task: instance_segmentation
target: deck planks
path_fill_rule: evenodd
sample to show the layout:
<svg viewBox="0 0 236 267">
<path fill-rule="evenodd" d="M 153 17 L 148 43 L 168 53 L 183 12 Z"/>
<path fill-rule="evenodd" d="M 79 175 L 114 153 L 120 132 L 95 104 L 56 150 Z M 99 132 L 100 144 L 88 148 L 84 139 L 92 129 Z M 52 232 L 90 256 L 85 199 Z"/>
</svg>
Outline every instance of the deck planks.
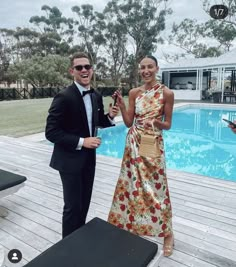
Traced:
<svg viewBox="0 0 236 267">
<path fill-rule="evenodd" d="M 175 236 L 175 250 L 171 258 L 162 258 L 159 267 L 182 267 L 186 266 L 207 267 L 236 267 L 236 183 L 183 172 L 168 170 L 169 186 L 173 209 L 173 225 Z M 61 216 L 63 203 L 61 182 L 58 173 L 48 166 L 52 150 L 52 146 L 31 142 L 26 140 L 0 136 L 0 168 L 6 170 L 18 173 L 27 176 L 26 186 L 13 195 L 0 200 L 0 206 L 8 210 L 8 216 L 0 219 L 0 244 L 4 247 L 6 254 L 10 249 L 17 248 L 22 251 L 23 259 L 16 267 L 20 267 L 60 240 L 61 236 Z M 121 160 L 102 156 L 97 156 L 96 176 L 91 204 L 89 212 L 88 221 L 96 216 L 106 220 L 111 204 L 113 194 L 120 169 Z M 161 249 L 163 243 L 162 239 L 156 239 Z M 11 263 L 7 259 L 4 266 L 11 267 Z"/>
</svg>

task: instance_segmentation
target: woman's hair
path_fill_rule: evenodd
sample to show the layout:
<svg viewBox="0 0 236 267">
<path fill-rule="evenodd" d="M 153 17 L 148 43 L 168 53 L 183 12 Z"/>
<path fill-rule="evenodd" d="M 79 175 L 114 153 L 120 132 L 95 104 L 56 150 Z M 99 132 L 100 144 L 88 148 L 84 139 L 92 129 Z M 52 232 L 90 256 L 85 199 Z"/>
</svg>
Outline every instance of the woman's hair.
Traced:
<svg viewBox="0 0 236 267">
<path fill-rule="evenodd" d="M 155 62 L 156 66 L 158 66 L 158 62 L 156 58 L 154 56 L 150 55 L 146 55 L 143 59 L 145 58 L 149 58 L 153 60 Z"/>
</svg>

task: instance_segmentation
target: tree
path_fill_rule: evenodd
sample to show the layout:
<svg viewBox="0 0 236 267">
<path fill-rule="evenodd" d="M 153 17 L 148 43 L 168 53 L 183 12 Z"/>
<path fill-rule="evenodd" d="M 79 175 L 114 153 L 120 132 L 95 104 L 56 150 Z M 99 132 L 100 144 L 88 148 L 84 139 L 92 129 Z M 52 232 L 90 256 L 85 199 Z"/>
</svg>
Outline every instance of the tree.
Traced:
<svg viewBox="0 0 236 267">
<path fill-rule="evenodd" d="M 212 19 L 207 22 L 205 26 L 206 26 L 206 33 L 212 38 L 216 39 L 219 44 L 219 47 L 223 49 L 224 52 L 229 51 L 232 46 L 233 48 L 233 41 L 235 40 L 236 36 L 236 0 L 222 0 L 221 3 L 219 2 L 216 4 L 221 4 L 225 5 L 228 9 L 228 16 L 222 20 L 218 20 Z M 206 13 L 209 14 L 210 6 L 215 5 L 215 1 L 209 0 L 204 0 L 203 3 L 203 8 Z"/>
<path fill-rule="evenodd" d="M 149 0 L 113 0 L 107 4 L 106 9 L 113 13 L 115 17 L 119 24 L 123 26 L 128 35 L 128 38 L 133 48 L 133 52 L 132 52 L 134 60 L 130 62 L 134 65 L 130 65 L 131 70 L 134 74 L 133 76 L 132 74 L 133 82 L 132 82 L 136 87 L 138 79 L 138 63 L 142 57 L 153 52 L 157 43 L 161 41 L 159 37 L 160 32 L 165 29 L 165 19 L 166 15 L 171 14 L 172 11 L 165 5 L 167 1 L 161 0 L 155 0 L 157 1 Z"/>
<path fill-rule="evenodd" d="M 126 73 L 128 74 L 128 78 L 127 80 L 129 84 L 129 88 L 132 88 L 134 86 L 134 82 L 136 79 L 136 71 L 134 67 L 135 65 L 136 67 L 136 59 L 134 55 L 132 54 L 130 54 L 127 59 L 126 61 L 125 72 Z"/>
<path fill-rule="evenodd" d="M 169 37 L 169 42 L 183 49 L 187 54 L 191 54 L 195 56 L 197 58 L 201 57 L 216 56 L 220 55 L 221 53 L 220 49 L 217 47 L 207 45 L 205 39 L 203 39 L 207 36 L 206 33 L 206 28 L 204 23 L 198 24 L 196 19 L 185 19 L 178 25 L 174 23 L 172 27 L 172 33 Z"/>
<path fill-rule="evenodd" d="M 195 20 L 185 19 L 178 25 L 174 23 L 172 29 L 172 33 L 169 37 L 169 42 L 183 49 L 187 55 L 193 55 L 196 57 L 216 57 L 220 55 L 225 52 L 230 50 L 236 37 L 236 21 L 235 23 L 236 15 L 235 16 L 236 8 L 236 0 L 225 0 L 221 2 L 223 3 L 218 2 L 217 4 L 223 4 L 228 7 L 229 11 L 229 15 L 225 19 L 221 20 L 211 19 L 204 23 L 199 23 Z M 216 2 L 211 0 L 203 0 L 203 9 L 209 14 L 210 7 L 216 4 Z"/>
<path fill-rule="evenodd" d="M 74 23 L 77 27 L 78 31 L 78 35 L 80 39 L 82 42 L 80 45 L 85 47 L 86 52 L 88 53 L 92 63 L 96 71 L 97 59 L 99 51 L 99 50 L 102 44 L 104 44 L 105 40 L 102 33 L 102 29 L 105 27 L 104 22 L 104 17 L 101 13 L 97 12 L 94 12 L 93 7 L 92 5 L 86 4 L 84 5 L 78 6 L 74 6 L 72 7 L 72 11 L 76 13 L 78 18 L 74 22 Z M 96 88 L 96 74 L 94 71 L 94 79 L 93 83 Z"/>
<path fill-rule="evenodd" d="M 25 80 L 27 83 L 31 84 L 34 88 L 38 88 L 52 86 L 50 87 L 64 86 L 69 83 L 69 78 L 68 74 L 69 64 L 70 64 L 69 59 L 58 55 L 49 55 L 46 57 L 38 56 L 34 56 L 29 59 L 23 60 L 14 64 L 9 67 L 9 73 L 13 72 L 18 77 Z"/>
<path fill-rule="evenodd" d="M 70 52 L 70 45 L 73 41 L 73 36 L 74 32 L 73 27 L 73 20 L 69 18 L 70 19 L 63 17 L 61 11 L 56 7 L 50 7 L 45 5 L 40 9 L 46 12 L 46 16 L 33 16 L 30 18 L 30 22 L 37 26 L 40 33 L 39 43 L 40 49 L 42 55 L 55 54 L 68 55 Z"/>
<path fill-rule="evenodd" d="M 99 86 L 99 83 L 102 86 L 107 85 L 107 82 L 105 84 L 105 80 L 107 80 L 108 81 L 110 78 L 111 77 L 109 71 L 110 73 L 110 70 L 108 66 L 107 59 L 108 58 L 102 57 L 98 57 L 97 59 L 96 72 L 96 81 L 100 81 L 100 83 L 97 82 L 97 86 Z"/>
<path fill-rule="evenodd" d="M 229 51 L 232 46 L 233 48 L 233 41 L 235 40 L 236 36 L 236 27 L 233 26 L 233 24 L 228 24 L 222 21 L 210 20 L 205 25 L 205 33 L 209 35 L 208 36 L 216 40 L 219 44 L 219 48 L 222 48 L 224 52 L 225 51 Z"/>
<path fill-rule="evenodd" d="M 33 30 L 27 28 L 23 28 L 17 27 L 15 31 L 13 33 L 13 38 L 14 36 L 16 42 L 15 45 L 12 46 L 12 50 L 14 51 L 17 60 L 30 58 L 33 55 L 35 55 L 39 53 L 38 46 L 38 42 L 40 34 Z"/>
<path fill-rule="evenodd" d="M 52 7 L 52 8 L 46 5 L 43 5 L 40 9 L 46 12 L 46 16 L 34 16 L 30 18 L 30 22 L 37 26 L 39 29 L 41 33 L 46 32 L 51 32 L 58 33 L 58 35 L 62 36 L 65 38 L 69 36 L 69 40 L 67 39 L 63 39 L 66 41 L 72 40 L 71 39 L 73 32 L 73 20 L 69 18 L 63 17 L 61 11 L 56 7 Z"/>
<path fill-rule="evenodd" d="M 5 81 L 9 84 L 11 81 L 10 77 L 7 75 L 7 71 L 11 62 L 14 60 L 14 55 L 12 47 L 14 46 L 15 42 L 14 34 L 14 30 L 11 30 L 3 28 L 1 29 L 0 30 L 0 81 Z"/>
<path fill-rule="evenodd" d="M 222 20 L 219 20 L 219 24 L 221 24 L 221 22 L 225 24 L 231 25 L 232 27 L 236 28 L 236 0 L 222 0 L 220 3 L 218 0 L 217 4 L 220 4 L 225 5 L 228 9 L 228 16 Z M 216 1 L 214 0 L 203 0 L 203 7 L 204 11 L 208 14 L 210 13 L 210 7 L 214 5 L 216 5 Z"/>
<path fill-rule="evenodd" d="M 109 22 L 108 17 L 109 19 L 109 13 L 106 13 L 106 18 L 107 16 L 106 22 L 107 22 L 106 26 L 104 30 L 104 37 L 106 41 L 105 44 L 104 48 L 106 52 L 109 56 L 108 59 L 109 71 L 113 82 L 116 87 L 120 84 L 120 79 L 122 75 L 122 70 L 126 59 L 128 54 L 126 46 L 127 42 L 127 36 L 124 27 L 120 24 L 113 22 Z"/>
</svg>

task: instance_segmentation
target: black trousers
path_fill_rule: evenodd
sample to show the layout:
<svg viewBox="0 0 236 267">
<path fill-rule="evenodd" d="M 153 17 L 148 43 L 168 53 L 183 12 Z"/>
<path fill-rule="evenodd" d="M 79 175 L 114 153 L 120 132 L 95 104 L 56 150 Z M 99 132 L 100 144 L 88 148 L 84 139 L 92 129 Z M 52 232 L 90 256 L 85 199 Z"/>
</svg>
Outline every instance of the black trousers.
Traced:
<svg viewBox="0 0 236 267">
<path fill-rule="evenodd" d="M 88 211 L 91 199 L 93 185 L 95 172 L 95 166 L 91 166 L 89 163 L 88 166 L 84 167 L 79 173 L 73 174 L 61 172 L 60 173 L 63 188 L 64 204 L 63 214 L 62 221 L 62 237 L 64 238 L 71 233 L 79 228 L 85 224 Z"/>
</svg>

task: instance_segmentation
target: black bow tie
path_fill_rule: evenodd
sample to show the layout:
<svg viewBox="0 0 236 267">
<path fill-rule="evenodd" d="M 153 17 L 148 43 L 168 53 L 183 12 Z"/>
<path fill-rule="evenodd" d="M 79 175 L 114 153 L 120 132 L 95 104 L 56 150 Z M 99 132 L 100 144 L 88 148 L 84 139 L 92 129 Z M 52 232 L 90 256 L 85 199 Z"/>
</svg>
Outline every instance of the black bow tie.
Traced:
<svg viewBox="0 0 236 267">
<path fill-rule="evenodd" d="M 83 98 L 86 94 L 90 94 L 94 92 L 94 89 L 90 89 L 90 90 L 83 91 L 82 94 Z"/>
</svg>

